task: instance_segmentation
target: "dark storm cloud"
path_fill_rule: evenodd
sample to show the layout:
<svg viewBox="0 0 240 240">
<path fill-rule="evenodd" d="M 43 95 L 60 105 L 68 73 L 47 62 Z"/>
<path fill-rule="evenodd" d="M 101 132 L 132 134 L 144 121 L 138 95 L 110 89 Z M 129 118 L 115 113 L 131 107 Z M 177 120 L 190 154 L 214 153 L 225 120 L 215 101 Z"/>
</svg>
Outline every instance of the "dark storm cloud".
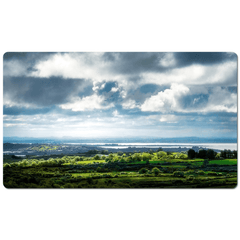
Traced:
<svg viewBox="0 0 240 240">
<path fill-rule="evenodd" d="M 163 73 L 175 68 L 185 67 L 193 64 L 210 65 L 227 62 L 228 61 L 237 61 L 237 55 L 233 53 L 203 52 L 179 52 L 175 53 L 153 52 L 105 52 L 98 60 L 98 57 L 87 53 L 66 53 L 62 52 L 57 54 L 61 56 L 68 54 L 74 59 L 78 59 L 78 56 L 84 57 L 85 64 L 89 65 L 89 67 L 93 68 L 97 66 L 99 60 L 102 62 L 110 63 L 107 70 L 109 73 L 116 74 L 128 75 L 128 81 L 138 81 L 141 77 L 141 73 L 158 72 Z M 50 58 L 57 53 L 21 53 L 9 53 L 5 53 L 4 58 L 5 63 L 17 60 L 21 65 L 19 70 L 20 74 L 30 74 L 37 70 L 33 67 L 38 63 L 50 59 Z M 9 69 L 13 65 L 5 64 L 4 66 L 6 75 L 12 74 Z M 25 71 L 21 69 L 25 67 Z"/>
<path fill-rule="evenodd" d="M 50 107 L 40 108 L 35 109 L 22 107 L 9 107 L 3 106 L 3 114 L 6 115 L 29 115 L 44 114 L 48 113 L 54 110 L 55 108 L 55 106 Z"/>
<path fill-rule="evenodd" d="M 210 65 L 214 64 L 223 63 L 229 61 L 237 61 L 237 56 L 235 53 L 219 52 L 178 52 L 173 54 L 177 61 L 177 67 L 183 67 L 194 64 Z"/>
<path fill-rule="evenodd" d="M 45 78 L 16 77 L 15 77 L 5 77 L 3 87 L 4 85 L 4 98 L 14 103 L 27 104 L 32 104 L 38 107 L 51 106 L 57 104 L 62 104 L 67 102 L 71 97 L 76 95 L 80 92 L 84 92 L 84 88 L 86 87 L 84 80 L 76 79 L 71 79 L 65 80 L 61 78 L 52 77 L 47 79 Z"/>
<path fill-rule="evenodd" d="M 143 52 L 121 52 L 119 53 L 106 53 L 102 56 L 104 61 L 108 61 L 113 63 L 111 70 L 114 72 L 124 74 L 132 74 L 139 73 L 147 71 L 157 71 L 161 70 L 163 71 L 166 69 L 158 64 L 162 57 L 164 57 L 165 53 Z"/>
<path fill-rule="evenodd" d="M 45 60 L 49 59 L 50 56 L 55 54 L 56 53 L 38 52 L 6 52 L 3 56 L 3 72 L 4 76 L 19 76 L 17 77 L 24 76 L 28 76 L 32 74 L 32 72 L 37 71 L 34 67 L 37 62 L 41 60 Z"/>
<path fill-rule="evenodd" d="M 208 65 L 212 65 L 226 62 L 231 61 L 237 61 L 237 56 L 235 53 L 219 52 L 185 52 L 169 53 L 147 52 L 130 52 L 112 53 L 108 52 L 103 55 L 102 60 L 112 63 L 111 71 L 117 73 L 125 74 L 129 74 L 134 75 L 127 80 L 134 81 L 139 80 L 140 76 L 133 76 L 137 74 L 149 72 L 165 72 L 171 69 L 185 67 L 194 64 Z M 169 54 L 172 54 L 172 59 L 174 62 L 174 64 L 161 64 L 161 61 L 172 61 L 169 59 Z"/>
<path fill-rule="evenodd" d="M 8 61 L 10 60 L 17 59 L 23 61 L 30 61 L 35 62 L 40 60 L 49 58 L 50 55 L 57 54 L 53 52 L 6 52 L 3 56 L 4 61 Z"/>
</svg>

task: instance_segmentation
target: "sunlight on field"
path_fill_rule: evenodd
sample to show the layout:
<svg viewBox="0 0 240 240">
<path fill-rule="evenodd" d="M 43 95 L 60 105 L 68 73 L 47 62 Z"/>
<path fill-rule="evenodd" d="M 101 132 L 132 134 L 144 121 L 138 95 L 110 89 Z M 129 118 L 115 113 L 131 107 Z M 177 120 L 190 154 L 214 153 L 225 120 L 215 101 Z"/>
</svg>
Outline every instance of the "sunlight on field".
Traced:
<svg viewBox="0 0 240 240">
<path fill-rule="evenodd" d="M 226 165 L 233 165 L 237 164 L 237 159 L 227 159 L 223 160 L 212 160 L 208 162 L 211 164 Z"/>
</svg>

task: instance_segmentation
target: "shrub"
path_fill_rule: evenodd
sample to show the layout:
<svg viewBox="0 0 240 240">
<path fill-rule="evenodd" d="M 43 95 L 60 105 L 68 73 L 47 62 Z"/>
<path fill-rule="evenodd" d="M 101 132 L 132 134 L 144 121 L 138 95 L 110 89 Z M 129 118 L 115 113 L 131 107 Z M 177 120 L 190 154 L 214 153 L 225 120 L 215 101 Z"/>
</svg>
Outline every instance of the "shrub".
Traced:
<svg viewBox="0 0 240 240">
<path fill-rule="evenodd" d="M 80 161 L 80 158 L 81 157 L 77 156 L 73 159 L 76 161 Z"/>
<path fill-rule="evenodd" d="M 134 153 L 132 156 L 132 160 L 135 161 L 141 161 L 142 159 L 142 157 L 140 153 Z"/>
<path fill-rule="evenodd" d="M 10 164 L 6 163 L 2 166 L 5 168 L 10 168 L 12 166 Z"/>
<path fill-rule="evenodd" d="M 197 173 L 200 175 L 205 175 L 205 172 L 203 170 L 199 170 Z"/>
<path fill-rule="evenodd" d="M 215 172 L 208 172 L 208 175 L 211 176 L 216 176 L 219 175 Z"/>
<path fill-rule="evenodd" d="M 185 154 L 181 153 L 179 156 L 179 158 L 183 159 L 187 159 L 189 157 Z"/>
<path fill-rule="evenodd" d="M 152 156 L 150 155 L 152 154 L 146 153 L 144 152 L 142 155 L 143 161 L 145 161 L 150 160 Z"/>
<path fill-rule="evenodd" d="M 175 171 L 173 174 L 174 176 L 179 177 L 184 177 L 184 172 L 180 171 Z"/>
<path fill-rule="evenodd" d="M 152 174 L 153 172 L 156 176 L 157 175 L 161 172 L 160 171 L 157 167 L 154 167 L 152 170 Z"/>
<path fill-rule="evenodd" d="M 206 167 L 209 163 L 208 159 L 204 159 L 203 166 L 204 167 Z"/>
<path fill-rule="evenodd" d="M 100 160 L 101 159 L 99 155 L 96 155 L 92 158 L 95 160 Z"/>
<path fill-rule="evenodd" d="M 167 153 L 163 151 L 159 151 L 158 153 L 157 151 L 157 157 L 160 158 L 168 156 L 167 155 Z"/>
<path fill-rule="evenodd" d="M 144 168 L 141 168 L 139 171 L 140 174 L 144 174 L 148 172 L 148 169 Z"/>
<path fill-rule="evenodd" d="M 66 183 L 64 186 L 64 188 L 74 188 L 74 185 L 70 183 Z"/>
<path fill-rule="evenodd" d="M 196 178 L 192 175 L 189 175 L 187 178 L 187 180 L 191 181 L 195 179 Z"/>
</svg>

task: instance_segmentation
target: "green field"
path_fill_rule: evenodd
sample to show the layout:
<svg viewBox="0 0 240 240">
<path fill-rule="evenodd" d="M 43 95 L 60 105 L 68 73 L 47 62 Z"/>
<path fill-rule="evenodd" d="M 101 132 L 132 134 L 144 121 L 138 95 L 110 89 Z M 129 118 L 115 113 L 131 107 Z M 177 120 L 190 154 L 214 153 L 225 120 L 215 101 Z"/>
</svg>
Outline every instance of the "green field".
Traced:
<svg viewBox="0 0 240 240">
<path fill-rule="evenodd" d="M 211 164 L 226 165 L 236 165 L 237 163 L 237 159 L 226 159 L 222 160 L 212 160 L 208 162 Z"/>
<path fill-rule="evenodd" d="M 49 160 L 39 159 L 25 159 L 4 164 L 4 186 L 8 188 L 234 188 L 237 184 L 237 159 L 208 160 L 200 158 L 188 159 L 185 154 L 173 153 L 169 155 L 163 152 L 149 154 L 151 153 L 115 154 L 104 155 L 82 156 L 64 156 L 47 159 Z"/>
</svg>

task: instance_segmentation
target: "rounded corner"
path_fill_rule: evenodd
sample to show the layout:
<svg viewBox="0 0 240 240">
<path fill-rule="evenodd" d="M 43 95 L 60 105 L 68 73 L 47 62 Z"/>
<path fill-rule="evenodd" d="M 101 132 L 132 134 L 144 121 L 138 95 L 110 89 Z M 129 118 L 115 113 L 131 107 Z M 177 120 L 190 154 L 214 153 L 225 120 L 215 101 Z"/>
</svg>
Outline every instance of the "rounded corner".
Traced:
<svg viewBox="0 0 240 240">
<path fill-rule="evenodd" d="M 6 57 L 5 55 L 11 53 L 8 51 L 4 53 L 3 56 L 3 62 Z"/>
</svg>

